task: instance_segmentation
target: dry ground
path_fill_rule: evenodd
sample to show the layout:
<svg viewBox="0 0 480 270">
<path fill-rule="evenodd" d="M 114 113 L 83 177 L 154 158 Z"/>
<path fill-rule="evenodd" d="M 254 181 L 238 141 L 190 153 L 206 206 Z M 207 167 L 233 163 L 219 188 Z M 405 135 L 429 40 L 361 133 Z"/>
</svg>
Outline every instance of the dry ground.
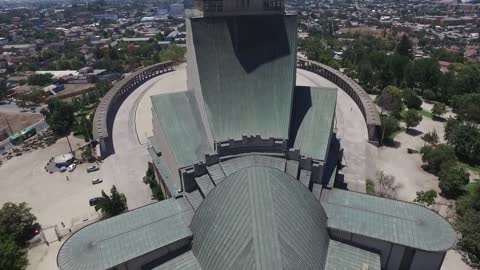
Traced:
<svg viewBox="0 0 480 270">
<path fill-rule="evenodd" d="M 38 113 L 34 113 L 24 112 L 20 113 L 10 112 L 0 112 L 0 130 L 4 128 L 6 129 L 9 135 L 12 135 L 9 128 L 7 124 L 7 118 L 13 133 L 16 133 L 26 128 L 43 119 L 42 115 Z"/>
</svg>

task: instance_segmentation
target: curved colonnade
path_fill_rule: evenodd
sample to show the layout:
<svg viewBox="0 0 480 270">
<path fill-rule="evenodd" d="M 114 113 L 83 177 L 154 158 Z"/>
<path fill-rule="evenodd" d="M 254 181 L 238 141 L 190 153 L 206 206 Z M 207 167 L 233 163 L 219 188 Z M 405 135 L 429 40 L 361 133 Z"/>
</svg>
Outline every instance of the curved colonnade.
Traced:
<svg viewBox="0 0 480 270">
<path fill-rule="evenodd" d="M 168 72 L 173 71 L 173 62 L 169 61 L 147 66 L 137 71 L 127 75 L 122 79 L 114 84 L 114 85 L 101 100 L 95 112 L 93 123 L 93 137 L 99 144 L 96 154 L 98 158 L 104 158 L 114 152 L 112 138 L 111 139 L 114 118 L 118 109 L 124 100 L 139 86 L 150 79 Z"/>
<path fill-rule="evenodd" d="M 97 149 L 97 157 L 104 158 L 114 152 L 111 136 L 111 132 L 116 112 L 126 97 L 147 80 L 173 70 L 173 62 L 168 61 L 156 64 L 146 67 L 126 76 L 115 84 L 101 100 L 96 110 L 93 123 L 93 138 L 100 143 Z M 366 123 L 370 142 L 378 144 L 381 140 L 381 126 L 380 117 L 375 105 L 364 89 L 349 77 L 339 71 L 328 66 L 314 61 L 299 59 L 297 61 L 297 68 L 303 69 L 312 72 L 321 76 L 332 82 L 347 93 L 355 102 L 360 109 L 364 117 Z"/>
</svg>

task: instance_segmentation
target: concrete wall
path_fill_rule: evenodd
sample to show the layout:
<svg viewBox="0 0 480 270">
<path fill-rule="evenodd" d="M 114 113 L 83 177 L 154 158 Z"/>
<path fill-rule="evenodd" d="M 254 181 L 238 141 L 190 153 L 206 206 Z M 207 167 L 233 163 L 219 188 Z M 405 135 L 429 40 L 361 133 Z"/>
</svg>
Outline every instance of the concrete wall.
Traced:
<svg viewBox="0 0 480 270">
<path fill-rule="evenodd" d="M 428 252 L 414 249 L 414 256 L 409 268 L 401 269 L 401 265 L 405 251 L 407 248 L 404 246 L 381 240 L 347 232 L 329 228 L 329 232 L 332 239 L 340 241 L 362 248 L 376 252 L 381 255 L 381 267 L 385 270 L 440 270 L 446 252 Z"/>
<path fill-rule="evenodd" d="M 198 69 L 197 59 L 196 55 L 196 51 L 193 42 L 191 21 L 188 17 L 186 20 L 187 36 L 186 34 L 187 52 L 187 86 L 189 90 L 194 92 L 195 99 L 197 103 L 200 114 L 201 119 L 206 132 L 207 138 L 210 145 L 211 149 L 214 149 L 214 142 L 212 132 L 209 123 L 208 119 L 204 100 L 201 87 Z"/>
<path fill-rule="evenodd" d="M 188 237 L 169 244 L 158 249 L 143 255 L 135 258 L 127 262 L 113 268 L 117 270 L 142 270 L 142 267 L 148 264 L 157 265 L 162 263 L 173 257 L 182 253 L 190 247 L 192 241 L 192 237 Z"/>
<path fill-rule="evenodd" d="M 409 269 L 412 270 L 436 270 L 440 269 L 444 259 L 446 252 L 428 252 L 417 250 L 416 250 L 413 261 Z"/>
</svg>

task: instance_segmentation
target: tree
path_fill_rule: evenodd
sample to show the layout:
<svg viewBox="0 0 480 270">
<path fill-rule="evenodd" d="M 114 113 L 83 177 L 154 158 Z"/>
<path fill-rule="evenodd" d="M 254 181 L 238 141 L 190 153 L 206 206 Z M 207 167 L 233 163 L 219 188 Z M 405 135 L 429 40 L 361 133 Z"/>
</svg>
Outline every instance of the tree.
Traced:
<svg viewBox="0 0 480 270">
<path fill-rule="evenodd" d="M 459 246 L 465 251 L 469 252 L 469 258 L 475 263 L 480 263 L 480 234 L 478 233 L 480 230 L 480 211 L 476 211 L 473 209 L 468 209 L 465 214 L 458 217 L 456 221 L 456 225 L 457 229 L 461 232 L 462 236 L 459 242 Z"/>
<path fill-rule="evenodd" d="M 49 126 L 55 135 L 62 137 L 67 135 L 67 139 L 70 149 L 70 151 L 73 152 L 69 141 L 68 136 L 71 132 L 73 128 L 75 120 L 74 112 L 74 108 L 72 105 L 53 99 L 48 102 L 48 111 L 46 111 L 44 115 Z"/>
<path fill-rule="evenodd" d="M 422 101 L 415 93 L 412 89 L 404 89 L 402 92 L 403 100 L 408 109 L 421 109 Z"/>
<path fill-rule="evenodd" d="M 435 118 L 439 118 L 444 114 L 447 112 L 447 108 L 445 104 L 437 102 L 438 103 L 435 103 L 432 109 L 432 114 L 434 117 Z"/>
<path fill-rule="evenodd" d="M 409 109 L 405 114 L 404 118 L 407 130 L 411 128 L 411 127 L 415 127 L 421 122 L 422 118 L 422 116 L 414 109 Z"/>
<path fill-rule="evenodd" d="M 423 140 L 427 143 L 432 144 L 430 145 L 435 145 L 439 143 L 439 137 L 435 129 L 433 131 L 426 133 L 423 137 L 422 135 L 422 140 Z"/>
<path fill-rule="evenodd" d="M 451 166 L 451 164 L 455 164 L 457 160 L 454 149 L 448 145 L 442 144 L 437 146 L 425 146 L 419 151 L 422 155 L 422 160 L 426 165 L 426 170 L 436 175 L 439 174 L 442 168 L 445 167 Z"/>
<path fill-rule="evenodd" d="M 455 199 L 462 195 L 466 194 L 465 186 L 469 181 L 469 173 L 467 173 L 465 169 L 457 165 L 453 165 L 449 166 L 444 166 L 441 170 L 439 176 L 439 186 L 443 194 L 448 198 Z"/>
<path fill-rule="evenodd" d="M 26 255 L 27 255 L 27 251 L 16 243 L 15 238 L 11 235 L 4 231 L 4 229 L 0 227 L 0 269 L 17 270 L 23 270 L 27 268 L 28 262 Z"/>
<path fill-rule="evenodd" d="M 164 49 L 160 50 L 159 56 L 160 62 L 169 61 L 180 62 L 184 60 L 185 53 L 185 49 L 177 46 L 173 44 Z"/>
<path fill-rule="evenodd" d="M 392 86 L 387 86 L 382 92 L 375 100 L 376 103 L 383 109 L 389 111 L 392 115 L 397 116 L 399 115 L 403 108 L 402 98 L 400 89 L 396 87 Z"/>
<path fill-rule="evenodd" d="M 34 74 L 28 77 L 28 83 L 29 85 L 46 86 L 50 84 L 52 84 L 53 80 L 52 81 L 53 74 L 49 73 L 45 73 L 47 74 Z"/>
<path fill-rule="evenodd" d="M 160 201 L 164 199 L 164 196 L 161 188 L 159 184 L 156 179 L 156 176 L 155 176 L 153 164 L 149 162 L 148 164 L 148 168 L 146 174 L 147 175 L 143 178 L 143 182 L 149 186 L 152 192 L 152 196 L 155 200 Z"/>
<path fill-rule="evenodd" d="M 455 106 L 455 111 L 460 119 L 474 122 L 480 125 L 480 94 L 468 94 L 460 97 Z M 476 82 L 480 84 L 480 79 Z"/>
<path fill-rule="evenodd" d="M 389 198 L 396 198 L 397 194 L 397 190 L 402 186 L 399 184 L 397 184 L 394 176 L 385 174 L 383 171 L 377 171 L 376 176 L 375 190 L 375 194 L 380 197 Z"/>
<path fill-rule="evenodd" d="M 420 191 L 416 193 L 417 195 L 416 199 L 413 201 L 420 204 L 424 206 L 429 206 L 433 205 L 437 196 L 437 192 L 433 190 L 428 190 L 430 191 Z"/>
<path fill-rule="evenodd" d="M 480 129 L 476 125 L 471 123 L 458 121 L 459 120 L 449 119 L 445 127 L 445 138 L 449 145 L 453 146 L 456 154 L 459 158 L 461 160 L 468 163 L 479 164 L 480 162 Z"/>
<path fill-rule="evenodd" d="M 100 210 L 106 217 L 111 217 L 120 214 L 126 210 L 127 210 L 127 202 L 126 198 L 124 194 L 118 192 L 115 186 L 112 186 L 111 191 L 111 195 L 109 196 L 102 190 L 100 199 L 95 208 L 96 211 Z"/>
<path fill-rule="evenodd" d="M 381 124 L 383 132 L 383 138 L 388 138 L 397 131 L 401 129 L 400 128 L 399 122 L 395 117 L 391 116 L 383 116 L 385 115 L 381 116 Z"/>
<path fill-rule="evenodd" d="M 0 226 L 6 234 L 12 236 L 17 244 L 21 246 L 25 245 L 26 241 L 30 240 L 34 235 L 35 224 L 36 218 L 31 212 L 31 208 L 29 208 L 25 202 L 18 204 L 7 202 L 3 206 L 0 210 Z"/>
<path fill-rule="evenodd" d="M 437 99 L 437 95 L 432 90 L 428 89 L 426 90 L 424 90 L 423 94 L 423 98 L 428 101 L 436 100 Z"/>
<path fill-rule="evenodd" d="M 397 46 L 396 51 L 397 54 L 411 58 L 412 56 L 412 44 L 410 40 L 406 34 L 404 34 L 401 39 Z"/>
<path fill-rule="evenodd" d="M 413 67 L 409 70 L 411 71 L 410 77 L 413 78 L 413 87 L 418 87 L 422 89 L 422 91 L 429 89 L 432 90 L 437 89 L 438 84 L 442 74 L 440 70 L 438 62 L 434 59 L 421 59 L 417 60 L 413 63 Z"/>
</svg>

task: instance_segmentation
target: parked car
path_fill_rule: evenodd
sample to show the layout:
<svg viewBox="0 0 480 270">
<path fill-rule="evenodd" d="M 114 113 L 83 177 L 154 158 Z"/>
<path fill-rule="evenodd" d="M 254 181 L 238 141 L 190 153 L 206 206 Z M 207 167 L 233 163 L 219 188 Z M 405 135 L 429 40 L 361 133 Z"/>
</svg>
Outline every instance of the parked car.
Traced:
<svg viewBox="0 0 480 270">
<path fill-rule="evenodd" d="M 92 183 L 93 185 L 98 184 L 103 182 L 103 180 L 99 178 L 96 178 L 92 180 Z"/>
<path fill-rule="evenodd" d="M 70 164 L 67 168 L 67 169 L 69 172 L 73 172 L 75 170 L 76 166 L 76 164 L 74 163 L 72 164 Z"/>
<path fill-rule="evenodd" d="M 95 206 L 97 203 L 98 205 L 98 203 L 101 198 L 102 197 L 94 197 L 96 198 L 91 198 L 89 201 L 89 205 L 91 206 Z"/>
<path fill-rule="evenodd" d="M 92 166 L 87 167 L 87 173 L 99 170 L 99 167 L 95 165 L 90 165 Z"/>
</svg>

